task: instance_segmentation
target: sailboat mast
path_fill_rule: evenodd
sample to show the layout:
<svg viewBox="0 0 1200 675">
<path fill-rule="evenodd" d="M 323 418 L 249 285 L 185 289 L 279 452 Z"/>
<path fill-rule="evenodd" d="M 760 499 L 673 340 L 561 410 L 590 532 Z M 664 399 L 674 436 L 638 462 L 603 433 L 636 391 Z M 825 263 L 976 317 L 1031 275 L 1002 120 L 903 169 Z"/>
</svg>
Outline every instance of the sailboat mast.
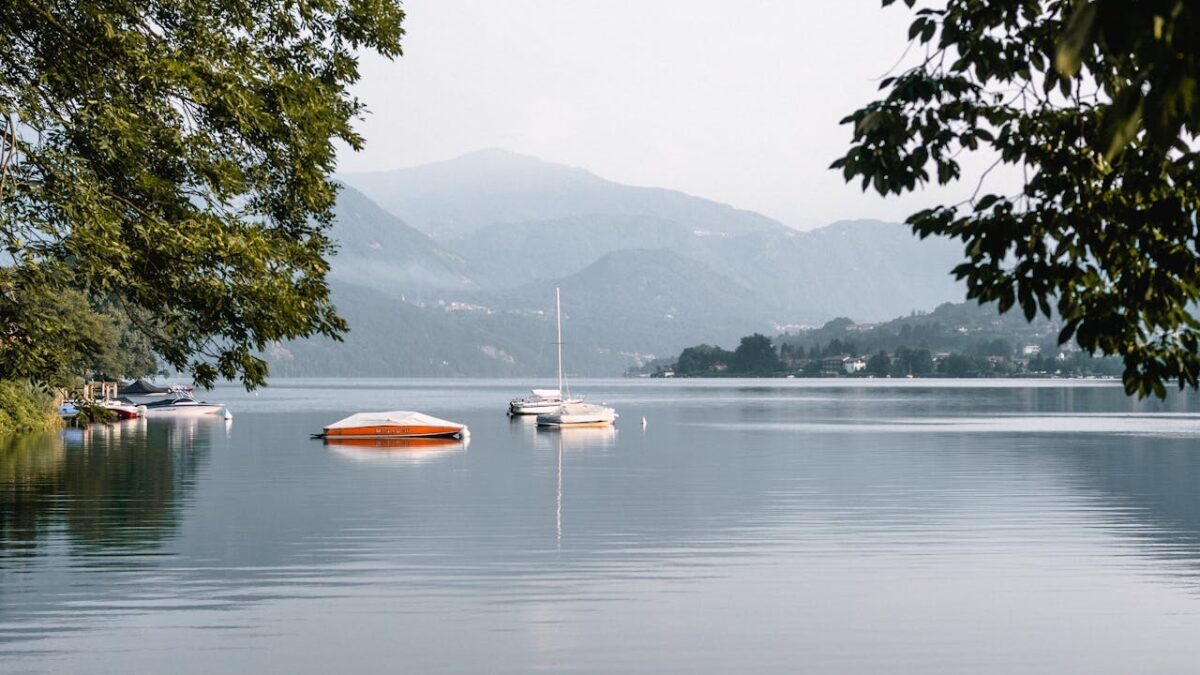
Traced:
<svg viewBox="0 0 1200 675">
<path fill-rule="evenodd" d="M 557 337 L 556 341 L 557 349 L 557 362 L 558 388 L 561 396 L 565 397 L 565 393 L 563 389 L 562 354 L 561 312 L 560 295 L 560 289 L 556 287 L 556 329 Z"/>
</svg>

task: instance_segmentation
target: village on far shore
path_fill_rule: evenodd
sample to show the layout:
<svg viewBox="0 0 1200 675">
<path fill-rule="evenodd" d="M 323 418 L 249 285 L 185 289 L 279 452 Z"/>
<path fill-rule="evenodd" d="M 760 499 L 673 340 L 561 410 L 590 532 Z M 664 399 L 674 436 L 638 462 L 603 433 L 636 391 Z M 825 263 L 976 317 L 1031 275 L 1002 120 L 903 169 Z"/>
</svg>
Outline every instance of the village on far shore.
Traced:
<svg viewBox="0 0 1200 675">
<path fill-rule="evenodd" d="M 666 378 L 679 377 L 855 377 L 906 378 L 929 377 L 969 378 L 990 377 L 1120 377 L 1124 364 L 1116 357 L 1093 357 L 1071 342 L 1058 344 L 1059 322 L 1039 317 L 1028 323 L 1020 313 L 996 314 L 993 307 L 966 303 L 946 303 L 932 312 L 911 314 L 888 322 L 858 323 L 846 318 L 833 319 L 819 328 L 786 325 L 774 339 L 758 333 L 743 337 L 733 351 L 706 344 L 689 347 L 673 358 L 656 359 L 628 370 L 626 376 Z"/>
</svg>

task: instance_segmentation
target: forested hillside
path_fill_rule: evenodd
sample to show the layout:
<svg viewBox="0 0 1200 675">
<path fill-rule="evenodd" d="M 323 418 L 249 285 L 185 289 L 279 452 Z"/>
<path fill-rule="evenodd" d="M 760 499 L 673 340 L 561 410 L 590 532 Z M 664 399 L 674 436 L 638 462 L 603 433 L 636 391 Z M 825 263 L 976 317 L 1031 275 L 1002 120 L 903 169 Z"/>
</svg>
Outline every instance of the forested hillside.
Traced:
<svg viewBox="0 0 1200 675">
<path fill-rule="evenodd" d="M 529 376 L 551 371 L 549 322 L 554 288 L 562 288 L 569 370 L 581 375 L 612 375 L 699 342 L 728 342 L 753 330 L 771 334 L 799 325 L 817 325 L 843 314 L 861 321 L 876 320 L 962 298 L 961 290 L 948 274 L 959 252 L 945 241 L 917 240 L 904 225 L 871 221 L 843 222 L 808 232 L 797 231 L 767 217 L 675 191 L 620 185 L 581 170 L 493 149 L 432 165 L 390 172 L 344 175 L 332 233 L 340 246 L 331 271 L 335 302 L 352 329 L 344 344 L 320 339 L 275 346 L 268 354 L 277 375 Z"/>
</svg>

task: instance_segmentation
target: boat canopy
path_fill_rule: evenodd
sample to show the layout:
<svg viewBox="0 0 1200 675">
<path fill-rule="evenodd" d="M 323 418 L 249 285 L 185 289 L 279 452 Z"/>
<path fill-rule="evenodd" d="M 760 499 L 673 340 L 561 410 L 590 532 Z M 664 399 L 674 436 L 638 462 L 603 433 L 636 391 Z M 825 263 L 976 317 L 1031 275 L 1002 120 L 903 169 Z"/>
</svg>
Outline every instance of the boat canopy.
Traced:
<svg viewBox="0 0 1200 675">
<path fill-rule="evenodd" d="M 561 391 L 557 389 L 531 389 L 531 393 L 536 397 L 544 399 L 562 399 Z"/>
<path fill-rule="evenodd" d="M 369 412 L 357 413 L 325 427 L 326 430 L 348 428 L 389 426 L 393 425 L 443 427 L 461 428 L 463 425 L 430 416 L 422 413 L 411 411 L 392 411 L 388 412 Z"/>
<path fill-rule="evenodd" d="M 162 394 L 168 393 L 169 387 L 160 387 L 144 379 L 137 379 L 137 380 L 119 390 L 117 394 L 124 395 L 139 395 Z"/>
</svg>

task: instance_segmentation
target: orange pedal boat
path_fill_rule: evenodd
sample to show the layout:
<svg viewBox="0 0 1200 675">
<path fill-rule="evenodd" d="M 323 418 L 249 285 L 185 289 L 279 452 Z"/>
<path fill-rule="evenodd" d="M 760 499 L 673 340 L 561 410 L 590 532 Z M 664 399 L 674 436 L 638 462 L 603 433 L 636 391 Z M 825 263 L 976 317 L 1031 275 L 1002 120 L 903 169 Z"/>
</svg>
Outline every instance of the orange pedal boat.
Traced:
<svg viewBox="0 0 1200 675">
<path fill-rule="evenodd" d="M 322 434 L 314 434 L 313 438 L 324 438 L 330 440 L 420 438 L 465 438 L 469 433 L 466 426 L 413 411 L 392 411 L 357 413 L 325 427 Z"/>
</svg>

